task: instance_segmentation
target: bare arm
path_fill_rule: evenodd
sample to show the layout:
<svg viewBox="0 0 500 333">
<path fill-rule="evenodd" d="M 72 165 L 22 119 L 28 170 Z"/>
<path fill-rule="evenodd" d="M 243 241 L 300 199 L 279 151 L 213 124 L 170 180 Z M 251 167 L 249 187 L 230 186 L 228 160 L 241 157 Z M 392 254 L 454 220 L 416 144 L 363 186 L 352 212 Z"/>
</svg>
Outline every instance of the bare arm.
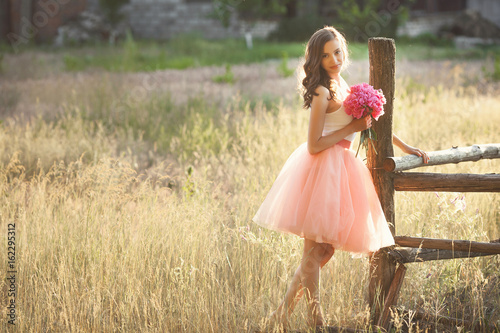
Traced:
<svg viewBox="0 0 500 333">
<path fill-rule="evenodd" d="M 407 154 L 411 154 L 422 157 L 424 163 L 428 163 L 429 159 L 429 158 L 425 151 L 421 150 L 421 149 L 410 146 L 404 142 L 395 134 L 393 134 L 393 143 L 398 147 L 404 152 Z"/>
<path fill-rule="evenodd" d="M 328 99 L 329 93 L 327 88 L 320 86 L 315 90 L 319 95 L 312 98 L 309 126 L 308 139 L 308 150 L 311 154 L 315 154 L 333 146 L 348 135 L 371 127 L 371 117 L 369 116 L 359 119 L 354 119 L 350 124 L 345 127 L 326 136 L 322 135 L 324 125 L 325 117 L 329 102 Z"/>
</svg>

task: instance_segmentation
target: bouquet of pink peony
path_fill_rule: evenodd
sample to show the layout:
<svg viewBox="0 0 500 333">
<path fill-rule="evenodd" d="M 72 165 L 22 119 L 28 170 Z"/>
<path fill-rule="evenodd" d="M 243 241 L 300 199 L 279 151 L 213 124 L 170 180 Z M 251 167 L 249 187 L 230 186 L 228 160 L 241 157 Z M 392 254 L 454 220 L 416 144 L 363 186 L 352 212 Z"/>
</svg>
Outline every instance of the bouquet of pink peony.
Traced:
<svg viewBox="0 0 500 333">
<path fill-rule="evenodd" d="M 350 88 L 350 93 L 344 101 L 344 105 L 345 111 L 348 115 L 352 115 L 354 118 L 359 119 L 369 114 L 373 119 L 378 120 L 384 113 L 383 105 L 387 102 L 381 89 L 376 90 L 370 85 L 366 83 L 361 84 L 355 85 Z M 370 142 L 374 148 L 372 140 L 377 140 L 376 132 L 371 128 L 361 131 L 360 139 L 360 143 L 357 150 L 356 157 L 362 144 L 368 150 L 368 142 Z"/>
</svg>

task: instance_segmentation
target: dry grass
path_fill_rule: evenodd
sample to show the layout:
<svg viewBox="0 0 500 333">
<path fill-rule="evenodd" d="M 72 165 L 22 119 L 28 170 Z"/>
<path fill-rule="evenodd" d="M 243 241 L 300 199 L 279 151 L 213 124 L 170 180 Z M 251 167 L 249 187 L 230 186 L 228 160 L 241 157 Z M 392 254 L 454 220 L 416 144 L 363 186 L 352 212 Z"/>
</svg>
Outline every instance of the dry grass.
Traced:
<svg viewBox="0 0 500 333">
<path fill-rule="evenodd" d="M 282 297 L 301 256 L 301 239 L 264 230 L 249 222 L 288 155 L 306 138 L 308 117 L 295 94 L 295 78 L 281 78 L 276 70 L 278 63 L 271 62 L 259 65 L 233 66 L 235 85 L 215 84 L 211 78 L 224 72 L 224 68 L 206 68 L 141 74 L 114 74 L 93 72 L 66 74 L 48 70 L 35 76 L 7 74 L 0 86 L 3 120 L 0 126 L 0 193 L 1 235 L 5 235 L 8 223 L 16 223 L 16 264 L 18 268 L 17 331 L 49 332 L 134 332 L 236 332 L 257 330 Z M 430 151 L 479 143 L 498 142 L 500 90 L 479 75 L 482 63 L 404 62 L 398 66 L 398 88 L 394 130 L 407 142 Z M 399 302 L 402 308 L 500 325 L 499 256 L 410 265 Z M 397 193 L 397 233 L 485 241 L 500 237 L 500 195 L 496 193 Z M 365 298 L 368 267 L 367 259 L 355 259 L 340 251 L 322 272 L 322 300 L 329 324 L 366 328 L 369 314 Z M 499 171 L 499 160 L 431 168 L 436 171 L 485 173 Z M 355 61 L 346 75 L 350 84 L 367 80 L 367 63 Z M 305 329 L 305 308 L 301 302 L 292 320 L 293 329 Z M 2 330 L 8 329 L 4 302 L 0 311 Z M 393 323 L 397 330 L 403 330 L 406 316 Z M 1 279 L 2 299 L 6 299 L 7 283 Z M 6 256 L 0 260 L 0 271 L 6 271 Z M 424 331 L 414 324 L 409 331 Z M 6 253 L 6 242 L 2 242 L 1 253 Z M 445 331 L 461 329 L 441 326 Z"/>
</svg>

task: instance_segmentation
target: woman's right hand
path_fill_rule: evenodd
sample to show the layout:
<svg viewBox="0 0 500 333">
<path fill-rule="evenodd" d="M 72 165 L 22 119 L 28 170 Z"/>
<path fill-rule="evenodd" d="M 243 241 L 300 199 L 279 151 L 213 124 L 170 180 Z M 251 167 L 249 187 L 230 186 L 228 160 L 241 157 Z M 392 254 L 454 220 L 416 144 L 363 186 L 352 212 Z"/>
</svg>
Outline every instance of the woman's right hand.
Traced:
<svg viewBox="0 0 500 333">
<path fill-rule="evenodd" d="M 353 130 L 353 132 L 357 132 L 365 130 L 371 127 L 372 125 L 372 117 L 369 115 L 359 119 L 355 119 L 350 123 L 351 127 Z"/>
</svg>

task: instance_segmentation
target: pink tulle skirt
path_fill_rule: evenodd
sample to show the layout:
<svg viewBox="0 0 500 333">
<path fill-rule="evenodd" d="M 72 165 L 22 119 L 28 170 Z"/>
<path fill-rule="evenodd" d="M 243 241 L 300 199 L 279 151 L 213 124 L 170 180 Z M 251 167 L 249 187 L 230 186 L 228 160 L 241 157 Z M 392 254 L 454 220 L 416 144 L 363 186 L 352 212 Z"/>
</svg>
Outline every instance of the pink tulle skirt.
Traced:
<svg viewBox="0 0 500 333">
<path fill-rule="evenodd" d="M 294 151 L 283 167 L 267 196 L 253 219 L 259 225 L 271 229 L 294 234 L 321 243 L 331 243 L 334 248 L 360 254 L 366 254 L 387 246 L 394 245 L 394 240 L 388 226 L 372 181 L 370 173 L 361 159 L 356 157 L 353 151 L 349 149 L 351 142 L 345 140 L 313 156 L 308 151 L 306 142 Z"/>
</svg>

